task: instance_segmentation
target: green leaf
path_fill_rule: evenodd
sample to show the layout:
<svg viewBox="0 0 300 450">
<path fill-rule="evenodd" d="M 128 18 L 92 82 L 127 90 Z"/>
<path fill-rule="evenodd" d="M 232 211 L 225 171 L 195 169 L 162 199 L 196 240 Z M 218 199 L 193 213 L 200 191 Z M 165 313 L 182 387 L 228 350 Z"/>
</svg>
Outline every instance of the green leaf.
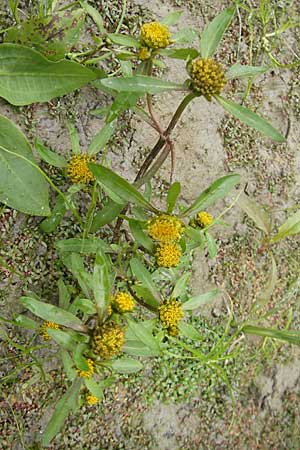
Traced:
<svg viewBox="0 0 300 450">
<path fill-rule="evenodd" d="M 100 247 L 106 251 L 110 250 L 109 246 L 100 238 L 87 238 L 83 239 L 77 238 L 72 238 L 64 240 L 58 241 L 55 245 L 56 249 L 62 252 L 70 252 L 86 254 L 96 253 Z"/>
<path fill-rule="evenodd" d="M 97 312 L 94 302 L 89 299 L 81 298 L 76 298 L 70 307 L 69 310 L 71 313 L 76 314 L 78 310 L 79 310 L 85 314 L 90 315 L 96 314 Z"/>
<path fill-rule="evenodd" d="M 158 305 L 159 305 L 160 299 L 160 294 L 158 290 L 152 280 L 151 275 L 148 271 L 138 259 L 134 258 L 133 257 L 130 261 L 130 265 L 132 272 L 141 284 L 151 292 L 153 301 Z"/>
<path fill-rule="evenodd" d="M 160 21 L 160 23 L 167 26 L 171 26 L 177 23 L 183 13 L 183 11 L 172 11 Z"/>
<path fill-rule="evenodd" d="M 36 149 L 40 157 L 46 162 L 50 165 L 54 166 L 55 167 L 62 168 L 66 167 L 67 163 L 67 161 L 63 156 L 56 153 L 50 150 L 45 146 L 36 138 L 34 142 L 35 149 Z"/>
<path fill-rule="evenodd" d="M 139 48 L 142 46 L 141 45 L 140 41 L 135 38 L 131 36 L 121 34 L 117 33 L 108 33 L 107 36 L 113 43 L 124 46 L 134 48 Z"/>
<path fill-rule="evenodd" d="M 254 222 L 257 227 L 261 230 L 268 235 L 271 233 L 271 220 L 269 214 L 264 210 L 262 206 L 258 204 L 255 200 L 245 195 L 241 195 L 238 200 L 238 204 L 242 209 Z"/>
<path fill-rule="evenodd" d="M 108 200 L 108 201 L 98 213 L 94 216 L 91 227 L 90 228 L 91 233 L 92 233 L 96 231 L 103 226 L 110 223 L 116 218 L 118 217 L 125 205 L 125 201 L 123 205 L 121 205 L 116 203 L 111 199 Z"/>
<path fill-rule="evenodd" d="M 176 43 L 177 44 L 190 44 L 195 41 L 198 37 L 198 35 L 195 29 L 189 27 L 187 28 L 183 28 L 181 29 L 176 33 L 172 35 L 172 42 Z"/>
<path fill-rule="evenodd" d="M 238 78 L 247 77 L 253 77 L 260 74 L 267 72 L 270 68 L 266 66 L 252 66 L 242 65 L 239 63 L 237 63 L 230 67 L 230 68 L 226 73 L 226 79 Z"/>
<path fill-rule="evenodd" d="M 197 58 L 199 54 L 197 50 L 193 48 L 187 48 L 175 49 L 170 48 L 172 49 L 162 49 L 158 51 L 160 55 L 176 59 L 184 60 L 188 60 Z"/>
<path fill-rule="evenodd" d="M 97 9 L 92 6 L 85 1 L 80 1 L 80 5 L 93 20 L 97 26 L 100 33 L 103 34 L 105 33 L 105 30 L 103 21 L 102 17 Z"/>
<path fill-rule="evenodd" d="M 180 182 L 174 182 L 170 187 L 168 191 L 167 198 L 167 213 L 170 214 L 172 213 L 175 207 L 177 199 L 180 194 L 181 190 L 181 186 Z"/>
<path fill-rule="evenodd" d="M 202 192 L 192 204 L 192 205 L 183 211 L 181 215 L 184 216 L 191 215 L 197 212 L 206 208 L 210 205 L 223 198 L 232 190 L 234 186 L 240 182 L 240 174 L 231 174 L 220 178 L 211 184 L 209 188 Z"/>
<path fill-rule="evenodd" d="M 67 350 L 61 349 L 60 352 L 62 362 L 64 371 L 66 374 L 69 380 L 72 381 L 77 377 L 77 373 L 74 367 L 73 359 L 72 359 Z"/>
<path fill-rule="evenodd" d="M 40 173 L 33 156 L 31 147 L 23 134 L 10 120 L 3 116 L 0 116 L 0 201 L 10 207 L 18 210 L 24 213 L 33 215 L 46 216 L 50 214 L 47 183 L 41 173 Z M 1 50 L 2 43 L 0 46 L 0 56 Z M 0 83 L 0 92 L 1 90 L 1 81 Z"/>
<path fill-rule="evenodd" d="M 229 7 L 216 16 L 206 27 L 201 35 L 200 42 L 200 51 L 202 58 L 207 58 L 213 56 L 226 30 L 231 22 L 235 12 L 235 7 Z"/>
<path fill-rule="evenodd" d="M 72 151 L 73 154 L 75 155 L 79 155 L 81 154 L 79 138 L 79 135 L 76 128 L 75 128 L 74 124 L 68 121 L 67 124 L 67 126 L 71 143 Z"/>
<path fill-rule="evenodd" d="M 83 343 L 80 343 L 79 345 L 78 343 L 73 353 L 73 356 L 74 362 L 77 368 L 83 371 L 89 371 L 89 365 L 88 365 L 86 357 L 84 355 L 84 351 L 85 353 L 88 349 L 89 348 L 87 344 Z"/>
<path fill-rule="evenodd" d="M 192 340 L 198 341 L 202 341 L 203 340 L 203 336 L 199 333 L 197 329 L 195 328 L 190 324 L 186 322 L 182 321 L 180 321 L 178 327 L 181 335 L 183 335 Z"/>
<path fill-rule="evenodd" d="M 71 253 L 69 259 L 65 259 L 64 262 L 77 280 L 79 284 L 82 291 L 87 298 L 91 298 L 91 291 L 92 275 L 85 271 L 83 259 L 81 258 L 79 254 L 75 253 Z"/>
<path fill-rule="evenodd" d="M 35 321 L 21 314 L 20 314 L 13 319 L 13 323 L 18 326 L 28 329 L 37 330 L 39 329 L 39 324 Z"/>
<path fill-rule="evenodd" d="M 51 233 L 56 230 L 64 216 L 66 212 L 66 208 L 64 200 L 64 198 L 59 195 L 58 195 L 56 199 L 56 203 L 54 207 L 51 212 L 51 215 L 42 221 L 39 225 L 40 230 L 46 233 Z"/>
<path fill-rule="evenodd" d="M 55 409 L 54 413 L 46 427 L 42 439 L 42 445 L 46 447 L 57 434 L 62 427 L 70 411 L 76 408 L 80 389 L 81 388 L 82 380 L 77 378 L 73 382 L 71 386 L 57 403 Z"/>
<path fill-rule="evenodd" d="M 140 361 L 130 358 L 121 358 L 123 359 L 118 359 L 113 361 L 111 365 L 112 368 L 115 372 L 120 373 L 134 373 L 139 371 L 143 369 L 143 365 Z"/>
<path fill-rule="evenodd" d="M 179 298 L 185 294 L 186 294 L 187 290 L 188 283 L 191 275 L 191 273 L 187 272 L 188 273 L 184 273 L 177 281 L 173 290 L 171 297 L 174 298 Z"/>
<path fill-rule="evenodd" d="M 141 341 L 144 345 L 153 351 L 153 355 L 155 352 L 157 356 L 160 354 L 160 349 L 159 344 L 150 331 L 141 323 L 137 323 L 132 321 L 133 320 L 128 320 L 128 322 L 129 330 L 134 334 L 137 339 L 137 340 Z"/>
<path fill-rule="evenodd" d="M 209 255 L 212 259 L 216 257 L 218 249 L 215 240 L 212 235 L 208 232 L 206 230 L 205 234 L 205 238 L 206 238 Z"/>
<path fill-rule="evenodd" d="M 126 61 L 120 60 L 120 64 L 121 72 L 124 77 L 129 77 L 133 76 L 133 66 L 131 61 Z"/>
<path fill-rule="evenodd" d="M 219 292 L 219 290 L 218 289 L 214 289 L 204 294 L 202 294 L 195 296 L 191 298 L 187 301 L 183 303 L 182 307 L 184 311 L 192 310 L 196 309 L 211 301 L 211 299 L 215 297 Z"/>
<path fill-rule="evenodd" d="M 102 149 L 103 149 L 108 142 L 114 132 L 116 123 L 115 122 L 111 122 L 107 124 L 93 137 L 93 138 L 86 152 L 90 155 L 95 155 Z"/>
<path fill-rule="evenodd" d="M 243 332 L 247 334 L 252 334 L 264 337 L 268 337 L 274 339 L 275 339 L 292 344 L 300 346 L 300 331 L 286 330 L 280 330 L 249 325 L 245 325 L 242 329 Z"/>
<path fill-rule="evenodd" d="M 119 115 L 125 111 L 125 110 L 134 108 L 140 96 L 140 94 L 138 94 L 130 92 L 121 92 L 116 95 L 107 115 L 106 121 L 109 122 L 116 119 Z"/>
<path fill-rule="evenodd" d="M 255 113 L 248 109 L 222 97 L 216 95 L 215 97 L 220 104 L 224 109 L 242 122 L 251 127 L 259 131 L 272 139 L 277 142 L 285 142 L 286 140 L 271 124 L 264 119 L 259 116 Z"/>
<path fill-rule="evenodd" d="M 39 317 L 46 321 L 52 321 L 60 325 L 66 326 L 78 331 L 85 331 L 85 327 L 79 318 L 68 312 L 60 308 L 50 304 L 37 300 L 33 298 L 23 296 L 20 300 L 23 306 L 24 306 L 34 314 Z"/>
<path fill-rule="evenodd" d="M 93 379 L 91 378 L 84 380 L 86 387 L 91 393 L 91 394 L 95 396 L 100 400 L 102 400 L 104 397 L 102 386 Z"/>
<path fill-rule="evenodd" d="M 157 352 L 144 345 L 144 343 L 138 340 L 130 339 L 125 339 L 125 343 L 122 348 L 122 351 L 132 356 L 143 357 L 153 357 L 157 356 Z"/>
<path fill-rule="evenodd" d="M 52 62 L 48 60 L 41 54 L 29 48 L 15 44 L 1 44 L 0 49 L 0 96 L 4 98 L 13 105 L 25 105 L 37 102 L 46 102 L 55 97 L 64 95 L 74 90 L 79 88 L 98 77 L 95 73 L 81 65 L 71 61 L 64 60 L 57 62 Z"/>
<path fill-rule="evenodd" d="M 54 339 L 57 344 L 64 349 L 70 351 L 74 351 L 77 345 L 78 345 L 76 340 L 75 340 L 73 336 L 66 331 L 64 331 L 57 329 L 47 328 L 47 334 Z"/>
<path fill-rule="evenodd" d="M 153 207 L 134 186 L 129 183 L 123 178 L 118 175 L 113 171 L 103 166 L 91 163 L 90 162 L 89 167 L 99 183 L 103 188 L 113 192 L 121 199 L 125 202 L 131 202 L 137 205 L 150 210 L 154 212 L 157 212 L 156 208 Z"/>
<path fill-rule="evenodd" d="M 289 218 L 279 227 L 278 232 L 270 241 L 270 243 L 274 243 L 286 237 L 300 233 L 300 211 L 299 211 Z"/>
<path fill-rule="evenodd" d="M 135 75 L 135 76 L 124 78 L 121 77 L 117 78 L 109 78 L 101 79 L 100 82 L 102 85 L 111 89 L 121 92 L 130 92 L 142 94 L 147 93 L 151 94 L 155 94 L 167 91 L 176 90 L 183 91 L 187 88 L 183 85 L 163 80 L 156 78 L 143 75 Z"/>
<path fill-rule="evenodd" d="M 59 307 L 65 310 L 68 310 L 69 305 L 71 296 L 66 285 L 65 284 L 62 278 L 61 277 L 58 281 L 59 297 Z"/>
<path fill-rule="evenodd" d="M 140 222 L 137 220 L 131 219 L 128 221 L 129 223 L 130 230 L 135 241 L 140 245 L 141 245 L 151 253 L 153 252 L 154 246 L 153 242 L 150 237 L 146 234 L 142 228 Z"/>
<path fill-rule="evenodd" d="M 109 273 L 112 269 L 110 265 L 109 261 L 105 254 L 102 250 L 98 250 L 96 256 L 93 274 L 92 282 L 94 297 L 98 310 L 103 314 L 109 304 L 111 285 L 110 280 Z"/>
<path fill-rule="evenodd" d="M 132 286 L 132 288 L 136 294 L 140 299 L 142 302 L 154 308 L 155 309 L 157 309 L 158 305 L 157 299 L 154 297 L 152 291 L 148 288 L 144 286 L 139 284 L 136 284 Z"/>
</svg>

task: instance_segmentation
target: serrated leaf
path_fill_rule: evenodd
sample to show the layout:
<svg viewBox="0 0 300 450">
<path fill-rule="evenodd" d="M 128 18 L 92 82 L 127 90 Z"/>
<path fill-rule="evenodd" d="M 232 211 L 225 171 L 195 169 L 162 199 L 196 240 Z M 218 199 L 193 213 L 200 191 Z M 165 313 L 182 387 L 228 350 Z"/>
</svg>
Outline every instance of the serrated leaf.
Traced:
<svg viewBox="0 0 300 450">
<path fill-rule="evenodd" d="M 20 300 L 23 306 L 24 306 L 34 314 L 39 317 L 46 321 L 51 321 L 64 326 L 69 327 L 75 330 L 80 331 L 85 331 L 85 327 L 79 318 L 68 312 L 60 308 L 55 306 L 35 299 L 30 297 L 23 296 Z"/>
<path fill-rule="evenodd" d="M 261 117 L 252 111 L 246 108 L 220 96 L 216 95 L 215 98 L 225 110 L 244 123 L 250 127 L 255 129 L 274 140 L 274 141 L 282 143 L 286 141 L 285 137 L 280 134 L 271 124 Z"/>
<path fill-rule="evenodd" d="M 53 414 L 43 434 L 42 441 L 42 445 L 46 447 L 61 429 L 70 411 L 76 408 L 77 403 L 80 389 L 82 384 L 82 380 L 77 378 L 73 382 L 71 386 L 57 403 Z"/>
<path fill-rule="evenodd" d="M 10 207 L 27 214 L 42 216 L 50 215 L 48 192 L 48 186 L 43 176 L 39 171 L 30 146 L 24 135 L 10 120 L 3 116 L 0 116 L 0 201 Z M 1 81 L 0 83 L 0 92 L 1 90 Z M 1 57 L 1 49 L 0 51 L 0 59 Z"/>
<path fill-rule="evenodd" d="M 232 65 L 228 71 L 226 73 L 226 78 L 227 80 L 235 78 L 253 77 L 257 75 L 262 74 L 268 71 L 270 68 L 266 66 L 254 66 L 242 65 L 239 63 L 235 63 L 237 64 Z"/>
<path fill-rule="evenodd" d="M 267 235 L 271 233 L 271 220 L 269 214 L 264 210 L 262 206 L 258 204 L 255 200 L 247 196 L 242 194 L 238 200 L 238 204 L 247 215 L 254 221 L 255 225 Z"/>
<path fill-rule="evenodd" d="M 124 202 L 131 202 L 137 205 L 157 213 L 157 211 L 143 196 L 137 189 L 123 178 L 118 175 L 113 171 L 103 166 L 95 164 L 90 163 L 89 167 L 96 178 L 98 182 L 103 188 L 113 192 Z"/>
<path fill-rule="evenodd" d="M 181 91 L 186 90 L 186 87 L 183 85 L 152 77 L 147 76 L 143 75 L 135 75 L 135 76 L 124 78 L 109 78 L 101 79 L 100 83 L 104 86 L 119 92 L 129 92 L 143 94 L 147 93 L 151 94 L 155 94 L 167 91 L 177 90 Z"/>
<path fill-rule="evenodd" d="M 223 198 L 232 190 L 234 186 L 240 182 L 240 174 L 231 174 L 220 178 L 211 184 L 211 186 L 201 193 L 197 198 L 192 204 L 192 205 L 185 209 L 181 214 L 183 216 L 191 215 L 201 210 L 205 209 L 210 205 Z"/>
<path fill-rule="evenodd" d="M 235 7 L 229 7 L 216 16 L 205 28 L 201 35 L 200 42 L 200 51 L 202 58 L 207 58 L 213 56 L 220 42 L 234 15 L 235 11 Z"/>
<path fill-rule="evenodd" d="M 186 311 L 189 310 L 193 310 L 198 308 L 209 302 L 219 293 L 219 289 L 214 289 L 206 293 L 198 295 L 191 298 L 187 301 L 182 304 L 182 309 Z"/>
<path fill-rule="evenodd" d="M 13 105 L 26 105 L 37 102 L 46 102 L 58 96 L 64 95 L 74 90 L 79 88 L 98 77 L 94 72 L 79 64 L 71 61 L 64 60 L 56 62 L 52 62 L 48 60 L 42 55 L 34 50 L 17 44 L 1 44 L 0 49 L 0 96 L 4 98 Z"/>
</svg>

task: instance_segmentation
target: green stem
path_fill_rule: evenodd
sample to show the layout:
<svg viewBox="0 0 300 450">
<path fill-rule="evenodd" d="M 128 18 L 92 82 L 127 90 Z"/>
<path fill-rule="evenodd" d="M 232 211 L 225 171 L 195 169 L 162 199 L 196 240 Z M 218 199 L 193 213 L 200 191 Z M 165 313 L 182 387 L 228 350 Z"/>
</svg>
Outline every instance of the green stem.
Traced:
<svg viewBox="0 0 300 450">
<path fill-rule="evenodd" d="M 91 200 L 87 214 L 86 221 L 86 225 L 84 228 L 83 234 L 83 238 L 84 240 L 87 236 L 90 230 L 93 218 L 94 211 L 96 206 L 97 198 L 97 183 L 95 182 L 93 186 Z"/>
<path fill-rule="evenodd" d="M 127 0 L 123 0 L 123 3 L 121 16 L 117 27 L 115 33 L 118 33 L 122 25 L 123 21 L 125 17 L 127 6 Z"/>
</svg>

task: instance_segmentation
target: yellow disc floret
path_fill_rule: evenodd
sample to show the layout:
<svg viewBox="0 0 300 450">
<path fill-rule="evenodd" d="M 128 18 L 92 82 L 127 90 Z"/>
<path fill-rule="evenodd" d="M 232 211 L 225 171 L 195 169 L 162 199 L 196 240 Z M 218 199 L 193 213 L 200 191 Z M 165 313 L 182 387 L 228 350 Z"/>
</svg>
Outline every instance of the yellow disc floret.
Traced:
<svg viewBox="0 0 300 450">
<path fill-rule="evenodd" d="M 167 328 L 169 334 L 173 336 L 178 335 L 178 326 L 180 321 L 184 315 L 182 308 L 181 302 L 175 299 L 170 299 L 163 302 L 159 308 L 159 318 L 164 328 Z"/>
<path fill-rule="evenodd" d="M 148 231 L 150 236 L 155 240 L 162 242 L 174 242 L 179 241 L 184 232 L 185 226 L 183 222 L 176 217 L 171 215 L 163 214 L 156 217 L 149 221 L 148 226 Z"/>
<path fill-rule="evenodd" d="M 46 328 L 57 329 L 55 330 L 60 329 L 60 326 L 57 324 L 51 321 L 45 321 L 40 327 L 40 333 L 43 339 L 46 341 L 51 339 L 51 337 L 48 333 Z"/>
<path fill-rule="evenodd" d="M 92 349 L 95 354 L 99 356 L 103 359 L 107 359 L 111 358 L 119 353 L 124 343 L 124 331 L 116 323 L 111 322 L 103 324 L 94 331 L 92 342 Z"/>
<path fill-rule="evenodd" d="M 120 291 L 116 293 L 116 294 L 112 299 L 112 309 L 119 313 L 125 313 L 130 312 L 134 309 L 135 303 L 134 299 L 131 295 L 125 292 L 120 292 Z"/>
<path fill-rule="evenodd" d="M 213 216 L 205 211 L 200 211 L 197 215 L 195 219 L 196 223 L 201 227 L 204 228 L 210 225 L 213 221 Z"/>
<path fill-rule="evenodd" d="M 146 47 L 154 49 L 163 48 L 167 47 L 171 42 L 171 36 L 168 27 L 155 21 L 148 23 L 144 24 L 141 28 L 141 39 L 142 45 L 146 46 Z"/>
<path fill-rule="evenodd" d="M 87 184 L 95 180 L 95 178 L 88 166 L 88 163 L 96 161 L 95 159 L 88 155 L 73 155 L 67 165 L 67 173 L 69 177 L 73 183 L 83 183 Z"/>
<path fill-rule="evenodd" d="M 150 58 L 151 56 L 151 51 L 146 47 L 141 47 L 138 54 L 138 58 L 142 61 L 144 61 Z"/>
<path fill-rule="evenodd" d="M 99 400 L 96 396 L 89 394 L 87 394 L 86 397 L 86 403 L 89 405 L 93 405 L 97 404 Z"/>
<path fill-rule="evenodd" d="M 78 375 L 81 377 L 88 379 L 92 376 L 95 370 L 95 365 L 93 360 L 89 358 L 87 358 L 86 361 L 88 366 L 88 370 L 77 370 Z"/>
<path fill-rule="evenodd" d="M 181 255 L 182 254 L 181 249 L 181 247 L 176 243 L 171 242 L 167 242 L 161 244 L 157 247 L 155 255 L 158 266 L 169 268 L 170 267 L 175 267 L 179 264 Z"/>
<path fill-rule="evenodd" d="M 221 91 L 226 82 L 225 74 L 222 68 L 221 64 L 209 58 L 199 58 L 192 61 L 189 67 L 190 75 L 192 79 L 192 89 L 202 95 L 205 96 L 207 100 L 211 100 L 212 96 L 220 94 Z"/>
</svg>

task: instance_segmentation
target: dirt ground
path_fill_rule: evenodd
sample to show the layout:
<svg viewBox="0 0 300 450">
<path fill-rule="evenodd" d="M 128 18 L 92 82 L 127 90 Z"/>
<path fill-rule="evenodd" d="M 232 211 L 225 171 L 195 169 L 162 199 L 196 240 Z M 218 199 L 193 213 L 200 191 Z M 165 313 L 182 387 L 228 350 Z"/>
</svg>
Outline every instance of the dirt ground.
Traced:
<svg viewBox="0 0 300 450">
<path fill-rule="evenodd" d="M 49 449 L 125 450 L 204 450 L 209 449 L 296 450 L 300 448 L 300 417 L 299 413 L 300 379 L 299 350 L 288 346 L 269 343 L 259 352 L 261 340 L 250 339 L 234 368 L 230 369 L 235 401 L 234 409 L 226 386 L 212 378 L 202 379 L 197 367 L 183 370 L 169 364 L 165 373 L 160 372 L 155 361 L 147 366 L 143 380 L 120 378 L 116 388 L 109 391 L 103 404 L 82 411 L 73 415 Z M 175 146 L 175 169 L 173 179 L 182 183 L 182 203 L 188 203 L 218 177 L 232 171 L 240 173 L 248 194 L 265 206 L 272 216 L 275 229 L 289 213 L 298 209 L 300 203 L 299 152 L 300 130 L 300 67 L 296 65 L 288 68 L 275 68 L 255 79 L 245 104 L 265 117 L 284 134 L 288 133 L 286 144 L 276 144 L 228 116 L 217 103 L 198 99 L 190 104 L 172 135 Z M 224 216 L 229 227 L 214 230 L 220 253 L 212 260 L 202 253 L 195 254 L 192 278 L 192 290 L 196 294 L 218 285 L 232 301 L 235 315 L 242 318 L 264 287 L 267 279 L 270 262 L 267 255 L 260 252 L 261 233 L 236 205 Z M 15 213 L 7 208 L 0 218 L 0 256 L 18 264 L 20 271 L 28 273 L 27 283 L 1 269 L 0 276 L 1 317 L 20 310 L 17 299 L 27 288 L 47 295 L 47 283 L 50 291 L 58 274 L 51 238 L 41 234 L 37 227 L 39 220 Z M 103 120 L 90 114 L 91 110 L 105 106 L 111 99 L 93 87 L 88 86 L 75 93 L 49 103 L 17 108 L 0 101 L 0 113 L 16 122 L 32 142 L 36 135 L 51 148 L 66 156 L 71 151 L 65 120 L 73 119 L 79 132 L 81 144 L 84 148 L 101 127 Z M 63 380 L 56 363 L 49 362 L 46 383 L 34 384 L 39 374 L 25 365 L 23 376 L 15 376 L 12 383 L 5 383 L 2 388 L 0 422 L 3 428 L 1 449 L 37 449 L 35 442 L 45 426 L 53 409 L 54 391 L 62 390 Z M 132 182 L 143 157 L 155 142 L 155 132 L 132 114 L 125 114 L 109 147 L 108 156 L 113 169 Z M 230 4 L 228 0 L 209 1 L 176 1 L 136 0 L 129 5 L 133 24 L 152 18 L 159 20 L 173 9 L 184 11 L 179 26 L 200 29 L 219 11 Z M 248 12 L 241 10 L 228 31 L 217 56 L 225 68 L 236 62 L 239 53 L 242 62 L 249 62 L 251 37 Z M 278 244 L 273 252 L 279 269 L 279 279 L 272 300 L 275 305 L 299 276 L 299 237 L 295 236 Z M 287 30 L 273 51 L 282 62 L 300 61 L 300 27 Z M 165 126 L 181 98 L 179 94 L 170 93 L 155 97 L 155 112 Z M 225 304 L 221 296 L 214 303 L 199 313 L 211 323 L 220 324 L 224 318 Z M 186 78 L 184 62 L 170 59 L 164 76 L 176 83 Z M 259 47 L 260 26 L 258 20 L 254 24 L 253 65 L 270 64 L 267 56 Z M 229 82 L 223 95 L 241 102 L 247 86 L 247 81 Z M 158 205 L 163 189 L 168 185 L 171 161 L 167 161 L 155 181 Z M 299 6 L 296 1 L 271 2 L 279 18 L 287 12 L 299 14 Z M 292 304 L 294 312 L 291 327 L 299 329 L 299 295 L 296 290 Z M 1 351 L 4 377 L 13 368 L 5 357 L 18 351 L 10 347 Z M 77 231 L 73 222 L 62 223 L 61 236 L 70 236 Z M 210 212 L 216 215 L 232 202 L 234 194 Z M 120 2 L 100 2 L 103 9 L 119 10 Z M 283 324 L 285 317 L 275 317 L 271 325 Z M 258 7 L 259 1 L 246 1 L 247 6 Z M 1 336 L 12 332 L 4 327 Z M 178 396 L 181 387 L 188 391 Z M 153 373 L 159 378 L 156 386 Z M 32 264 L 33 255 L 38 256 Z"/>
</svg>

